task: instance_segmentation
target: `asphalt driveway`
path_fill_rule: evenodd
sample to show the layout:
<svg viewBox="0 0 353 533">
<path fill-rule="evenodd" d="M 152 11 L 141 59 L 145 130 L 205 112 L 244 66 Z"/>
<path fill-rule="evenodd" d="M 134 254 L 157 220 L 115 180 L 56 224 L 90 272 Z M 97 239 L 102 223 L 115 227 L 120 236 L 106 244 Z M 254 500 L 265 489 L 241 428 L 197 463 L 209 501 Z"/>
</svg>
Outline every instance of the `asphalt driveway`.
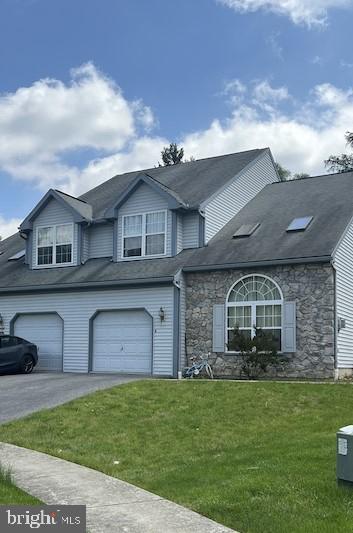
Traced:
<svg viewBox="0 0 353 533">
<path fill-rule="evenodd" d="M 27 375 L 0 375 L 0 424 L 12 420 L 19 418 L 39 410 L 56 406 L 94 391 L 107 388 L 129 382 L 138 379 L 143 379 L 138 376 L 133 376 L 110 374 L 82 374 L 60 373 L 34 372 L 33 374 Z"/>
</svg>

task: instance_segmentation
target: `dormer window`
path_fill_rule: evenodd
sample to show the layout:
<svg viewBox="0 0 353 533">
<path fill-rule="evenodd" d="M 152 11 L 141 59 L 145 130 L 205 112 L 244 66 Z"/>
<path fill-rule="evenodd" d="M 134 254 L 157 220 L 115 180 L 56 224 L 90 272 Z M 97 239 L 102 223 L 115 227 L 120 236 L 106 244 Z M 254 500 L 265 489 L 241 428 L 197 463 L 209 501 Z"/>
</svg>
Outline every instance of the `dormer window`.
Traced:
<svg viewBox="0 0 353 533">
<path fill-rule="evenodd" d="M 72 264 L 73 232 L 73 224 L 65 224 L 61 225 L 50 226 L 37 228 L 37 266 L 55 266 Z"/>
<path fill-rule="evenodd" d="M 123 228 L 123 258 L 134 257 L 147 257 L 165 255 L 166 251 L 166 211 L 155 212 L 124 216 L 122 224 Z"/>
</svg>

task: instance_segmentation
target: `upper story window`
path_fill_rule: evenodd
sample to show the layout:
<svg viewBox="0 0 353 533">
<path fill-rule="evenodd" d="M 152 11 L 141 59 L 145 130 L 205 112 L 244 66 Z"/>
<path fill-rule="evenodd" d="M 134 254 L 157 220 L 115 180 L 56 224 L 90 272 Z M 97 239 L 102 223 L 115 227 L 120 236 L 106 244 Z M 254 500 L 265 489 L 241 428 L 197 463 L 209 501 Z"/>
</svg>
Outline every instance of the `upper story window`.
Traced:
<svg viewBox="0 0 353 533">
<path fill-rule="evenodd" d="M 166 251 L 166 211 L 158 211 L 156 212 L 146 213 L 134 215 L 123 216 L 123 257 L 145 257 L 165 255 Z"/>
<path fill-rule="evenodd" d="M 55 226 L 39 227 L 37 230 L 37 266 L 72 264 L 73 232 L 73 224 L 64 224 Z"/>
</svg>

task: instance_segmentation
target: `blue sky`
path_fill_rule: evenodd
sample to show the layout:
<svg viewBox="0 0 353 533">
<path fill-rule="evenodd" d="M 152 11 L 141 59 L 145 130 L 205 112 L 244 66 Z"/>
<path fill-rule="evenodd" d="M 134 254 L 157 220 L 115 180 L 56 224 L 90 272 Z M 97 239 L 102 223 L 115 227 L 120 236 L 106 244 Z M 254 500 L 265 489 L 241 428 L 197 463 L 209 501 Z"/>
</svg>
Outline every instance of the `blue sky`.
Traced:
<svg viewBox="0 0 353 533">
<path fill-rule="evenodd" d="M 155 165 L 164 144 L 174 140 L 184 145 L 187 156 L 204 157 L 257 147 L 270 146 L 276 159 L 294 171 L 317 173 L 324 171 L 322 161 L 328 154 L 345 151 L 344 132 L 353 128 L 353 52 L 350 41 L 353 12 L 353 0 L 292 0 L 290 8 L 285 0 L 181 0 L 177 2 L 157 0 L 0 0 L 0 236 L 9 234 L 49 187 L 55 187 L 79 194 L 117 173 Z"/>
</svg>

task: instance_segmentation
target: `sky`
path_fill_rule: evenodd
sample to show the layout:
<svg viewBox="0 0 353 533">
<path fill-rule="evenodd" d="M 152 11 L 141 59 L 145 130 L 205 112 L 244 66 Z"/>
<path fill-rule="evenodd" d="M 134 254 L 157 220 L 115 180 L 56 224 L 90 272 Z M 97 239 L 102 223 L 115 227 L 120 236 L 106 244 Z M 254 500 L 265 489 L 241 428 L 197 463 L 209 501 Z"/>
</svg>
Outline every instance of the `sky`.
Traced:
<svg viewBox="0 0 353 533">
<path fill-rule="evenodd" d="M 0 236 L 5 237 L 12 233 L 49 188 L 56 188 L 77 196 L 118 173 L 157 166 L 162 148 L 173 141 L 183 146 L 187 157 L 201 158 L 244 150 L 269 146 L 276 160 L 294 172 L 304 172 L 314 175 L 326 172 L 323 162 L 329 155 L 346 152 L 344 133 L 353 130 L 353 49 L 351 42 L 353 0 L 74 0 L 0 0 Z"/>
</svg>

